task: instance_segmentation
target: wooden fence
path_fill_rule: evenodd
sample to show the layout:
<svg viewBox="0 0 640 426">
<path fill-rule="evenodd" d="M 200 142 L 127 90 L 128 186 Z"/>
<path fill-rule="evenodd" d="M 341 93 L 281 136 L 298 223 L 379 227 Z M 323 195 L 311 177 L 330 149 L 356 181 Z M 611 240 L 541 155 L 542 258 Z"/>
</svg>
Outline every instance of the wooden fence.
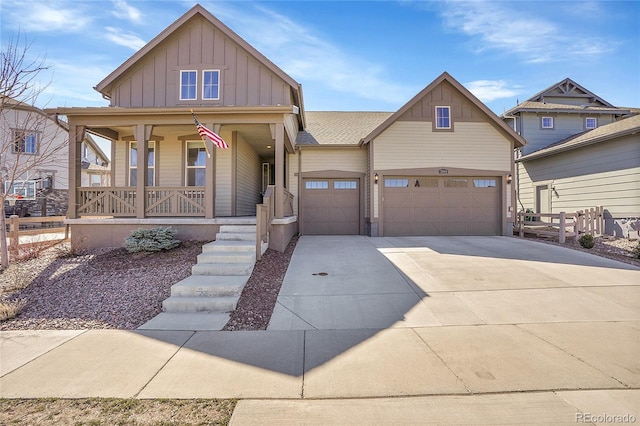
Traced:
<svg viewBox="0 0 640 426">
<path fill-rule="evenodd" d="M 522 238 L 526 233 L 546 236 L 557 236 L 560 243 L 564 243 L 568 237 L 576 239 L 584 234 L 601 235 L 604 230 L 604 209 L 601 205 L 587 210 L 583 210 L 571 213 L 562 212 L 555 214 L 545 213 L 519 212 L 517 228 Z"/>
<path fill-rule="evenodd" d="M 262 243 L 269 243 L 269 233 L 272 220 L 275 214 L 274 191 L 274 186 L 270 185 L 267 188 L 263 197 L 263 204 L 256 204 L 256 260 L 260 260 L 262 255 Z"/>
<path fill-rule="evenodd" d="M 47 241 L 65 240 L 69 238 L 69 225 L 54 226 L 55 223 L 63 223 L 66 218 L 65 216 L 37 217 L 20 217 L 13 215 L 7 218 L 9 246 L 10 250 L 17 250 L 20 244 L 20 237 L 33 236 L 34 238 L 24 244 L 35 243 L 46 240 Z M 49 238 L 53 234 L 61 234 L 61 238 Z M 36 236 L 42 236 L 49 235 L 43 240 L 36 239 Z"/>
</svg>

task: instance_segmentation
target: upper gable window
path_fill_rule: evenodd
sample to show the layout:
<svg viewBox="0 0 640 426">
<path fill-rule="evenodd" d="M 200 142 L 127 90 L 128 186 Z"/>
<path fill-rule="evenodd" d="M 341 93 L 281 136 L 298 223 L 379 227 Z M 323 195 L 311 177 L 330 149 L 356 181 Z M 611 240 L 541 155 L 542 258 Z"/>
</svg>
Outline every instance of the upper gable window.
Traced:
<svg viewBox="0 0 640 426">
<path fill-rule="evenodd" d="M 36 154 L 38 149 L 38 135 L 36 132 L 26 131 L 20 131 L 16 130 L 14 133 L 14 144 L 12 148 L 12 152 L 15 153 Z"/>
<path fill-rule="evenodd" d="M 553 129 L 554 127 L 554 121 L 553 117 L 542 117 L 541 120 L 541 127 L 544 129 Z"/>
<path fill-rule="evenodd" d="M 192 70 L 186 71 L 180 71 L 180 100 L 193 100 L 197 99 L 197 72 Z"/>
<path fill-rule="evenodd" d="M 451 123 L 450 106 L 436 106 L 436 122 L 435 129 L 451 129 Z"/>
<path fill-rule="evenodd" d="M 585 118 L 585 128 L 588 129 L 595 129 L 597 126 L 597 118 L 593 117 L 589 117 Z"/>
<path fill-rule="evenodd" d="M 202 99 L 207 100 L 218 100 L 220 97 L 220 89 L 219 91 L 220 83 L 220 70 L 204 70 L 203 73 L 203 90 Z"/>
</svg>

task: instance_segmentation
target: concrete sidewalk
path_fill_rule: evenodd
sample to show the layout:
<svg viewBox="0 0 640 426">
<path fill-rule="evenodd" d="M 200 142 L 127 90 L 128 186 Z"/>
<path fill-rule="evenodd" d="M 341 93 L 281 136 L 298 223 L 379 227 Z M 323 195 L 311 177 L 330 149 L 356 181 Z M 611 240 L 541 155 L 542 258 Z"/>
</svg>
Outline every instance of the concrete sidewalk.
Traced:
<svg viewBox="0 0 640 426">
<path fill-rule="evenodd" d="M 0 332 L 0 398 L 64 397 L 205 398 L 240 398 L 231 424 L 505 424 L 522 423 L 551 424 L 606 423 L 615 416 L 640 417 L 640 274 L 637 268 L 571 250 L 508 238 L 451 240 L 430 239 L 300 238 L 279 298 L 281 312 L 275 312 L 269 330 L 251 332 L 138 330 L 42 331 Z M 350 262 L 342 260 L 345 248 L 355 255 Z"/>
</svg>

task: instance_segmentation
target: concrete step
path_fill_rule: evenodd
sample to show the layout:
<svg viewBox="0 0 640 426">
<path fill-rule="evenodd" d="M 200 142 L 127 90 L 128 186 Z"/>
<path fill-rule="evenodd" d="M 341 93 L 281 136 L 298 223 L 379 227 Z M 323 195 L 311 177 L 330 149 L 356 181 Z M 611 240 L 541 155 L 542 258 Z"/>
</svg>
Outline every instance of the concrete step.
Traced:
<svg viewBox="0 0 640 426">
<path fill-rule="evenodd" d="M 198 312 L 194 313 L 180 312 L 163 312 L 138 328 L 142 330 L 167 330 L 190 331 L 220 331 L 230 319 L 230 313 L 212 312 Z"/>
<path fill-rule="evenodd" d="M 251 253 L 255 253 L 255 243 L 252 241 L 232 241 L 216 240 L 216 241 L 208 243 L 202 246 L 202 253 L 228 252 Z"/>
<path fill-rule="evenodd" d="M 253 262 L 249 263 L 199 263 L 192 266 L 192 275 L 213 275 L 226 276 L 233 275 L 231 276 L 245 275 L 249 276 L 251 273 L 255 264 Z"/>
<path fill-rule="evenodd" d="M 197 256 L 197 262 L 200 263 L 255 263 L 256 256 L 254 252 L 249 253 L 235 252 L 210 252 L 206 253 L 202 253 Z"/>
<path fill-rule="evenodd" d="M 232 233 L 230 232 L 220 232 L 216 234 L 216 241 L 251 241 L 255 243 L 256 239 L 256 234 L 248 232 L 249 233 L 237 232 Z"/>
<path fill-rule="evenodd" d="M 239 296 L 241 293 L 250 276 L 216 276 L 192 275 L 171 286 L 171 296 L 190 296 L 207 297 L 230 296 Z"/>
<path fill-rule="evenodd" d="M 164 300 L 162 305 L 165 312 L 222 312 L 230 312 L 234 310 L 237 304 L 239 297 L 228 296 L 224 297 L 206 297 L 184 296 L 172 296 L 165 300 Z"/>
<path fill-rule="evenodd" d="M 251 233 L 255 234 L 256 232 L 256 225 L 221 225 L 220 228 L 220 232 L 223 233 Z"/>
</svg>

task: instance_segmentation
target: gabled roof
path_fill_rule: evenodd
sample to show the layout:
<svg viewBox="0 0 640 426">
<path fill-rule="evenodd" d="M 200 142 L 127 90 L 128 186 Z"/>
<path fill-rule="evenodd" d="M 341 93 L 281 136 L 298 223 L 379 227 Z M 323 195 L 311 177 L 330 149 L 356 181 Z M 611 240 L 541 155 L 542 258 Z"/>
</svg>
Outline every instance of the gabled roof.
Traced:
<svg viewBox="0 0 640 426">
<path fill-rule="evenodd" d="M 538 93 L 528 100 L 534 102 L 544 102 L 545 97 L 551 97 L 566 96 L 574 98 L 579 97 L 584 98 L 589 100 L 589 103 L 593 103 L 600 104 L 600 106 L 615 108 L 616 107 L 578 84 L 569 78 L 567 78 L 549 87 Z"/>
<path fill-rule="evenodd" d="M 100 82 L 93 88 L 106 96 L 110 96 L 111 85 L 123 74 L 133 66 L 148 53 L 165 40 L 177 31 L 186 23 L 196 15 L 200 15 L 221 31 L 232 40 L 246 50 L 269 69 L 281 78 L 293 88 L 293 90 L 298 92 L 298 100 L 302 101 L 301 86 L 295 80 L 274 64 L 267 58 L 199 4 L 197 4 L 169 26 Z"/>
<path fill-rule="evenodd" d="M 514 147 L 521 147 L 526 145 L 526 140 L 519 135 L 467 89 L 450 75 L 446 71 L 437 78 L 397 111 L 365 137 L 361 140 L 364 144 L 368 143 L 377 137 L 414 106 L 427 94 L 444 81 L 446 81 L 456 89 L 487 116 L 488 120 L 500 130 L 504 134 L 511 138 L 514 142 Z"/>
<path fill-rule="evenodd" d="M 612 114 L 620 116 L 630 114 L 629 108 L 618 108 L 578 84 L 569 78 L 566 78 L 534 95 L 529 99 L 506 111 L 502 116 L 507 116 L 523 112 L 546 112 L 589 113 Z M 564 97 L 570 99 L 584 99 L 584 103 L 579 105 L 568 103 L 558 103 L 557 99 Z M 547 98 L 553 98 L 556 102 L 547 102 Z"/>
<path fill-rule="evenodd" d="M 640 131 L 640 115 L 636 115 L 631 117 L 622 119 L 618 121 L 605 125 L 596 128 L 567 138 L 549 146 L 524 156 L 516 160 L 518 162 L 531 160 L 590 145 L 629 135 L 638 134 Z"/>
<path fill-rule="evenodd" d="M 299 132 L 296 141 L 297 145 L 305 146 L 348 145 L 358 146 L 364 136 L 368 134 L 392 114 L 391 112 L 357 112 L 315 111 L 313 112 L 306 112 L 306 126 L 304 131 Z"/>
</svg>

